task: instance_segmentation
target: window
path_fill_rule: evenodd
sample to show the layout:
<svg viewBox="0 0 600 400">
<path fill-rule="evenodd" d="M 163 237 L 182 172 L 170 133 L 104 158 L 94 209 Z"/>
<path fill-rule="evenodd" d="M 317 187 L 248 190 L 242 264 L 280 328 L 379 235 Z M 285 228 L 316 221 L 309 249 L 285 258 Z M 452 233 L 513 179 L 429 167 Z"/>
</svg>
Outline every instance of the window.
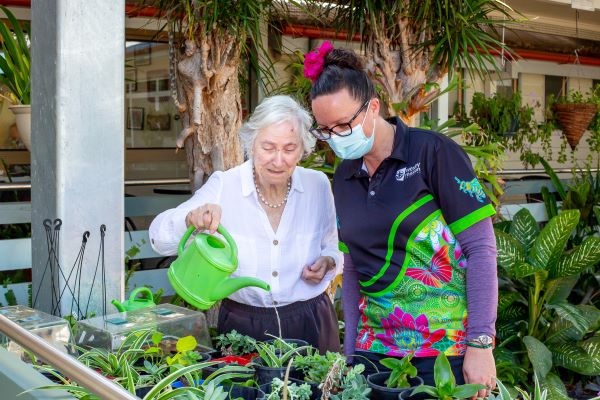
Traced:
<svg viewBox="0 0 600 400">
<path fill-rule="evenodd" d="M 171 97 L 169 86 L 169 51 L 167 43 L 127 41 L 125 55 L 125 143 L 128 148 L 140 148 L 175 147 L 176 137 L 182 128 L 179 114 Z"/>
<path fill-rule="evenodd" d="M 566 80 L 563 76 L 559 76 L 545 75 L 545 107 L 548 107 L 548 102 L 551 96 L 555 98 L 560 96 L 565 93 L 566 85 Z"/>
</svg>

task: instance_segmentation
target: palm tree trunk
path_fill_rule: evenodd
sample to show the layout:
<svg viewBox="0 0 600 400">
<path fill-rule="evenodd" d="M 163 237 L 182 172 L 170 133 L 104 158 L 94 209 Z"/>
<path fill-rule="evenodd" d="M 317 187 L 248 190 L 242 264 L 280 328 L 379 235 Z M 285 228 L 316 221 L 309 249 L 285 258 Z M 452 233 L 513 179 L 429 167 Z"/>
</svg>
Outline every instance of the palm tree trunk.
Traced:
<svg viewBox="0 0 600 400">
<path fill-rule="evenodd" d="M 368 69 L 373 79 L 381 85 L 388 97 L 387 102 L 389 115 L 397 115 L 410 126 L 414 126 L 419 113 L 427 110 L 427 103 L 437 94 L 437 90 L 426 92 L 423 88 L 427 82 L 439 82 L 445 75 L 447 71 L 442 71 L 430 65 L 430 59 L 428 49 L 418 49 L 417 43 L 427 40 L 424 33 L 418 33 L 406 18 L 399 15 L 396 22 L 401 33 L 399 40 L 394 40 L 399 47 L 393 50 L 392 40 L 387 37 L 386 28 L 383 18 L 376 24 L 371 26 L 372 33 L 367 49 Z M 399 112 L 398 106 L 405 101 L 404 112 Z"/>
<path fill-rule="evenodd" d="M 200 29 L 194 40 L 185 40 L 185 53 L 180 56 L 177 67 L 178 77 L 178 92 L 179 108 L 183 124 L 183 129 L 177 138 L 177 148 L 185 147 L 189 169 L 189 175 L 193 192 L 197 190 L 215 170 L 226 170 L 243 162 L 243 158 L 238 133 L 242 119 L 242 113 L 238 69 L 240 63 L 239 48 L 239 38 L 228 36 L 207 35 Z"/>
</svg>

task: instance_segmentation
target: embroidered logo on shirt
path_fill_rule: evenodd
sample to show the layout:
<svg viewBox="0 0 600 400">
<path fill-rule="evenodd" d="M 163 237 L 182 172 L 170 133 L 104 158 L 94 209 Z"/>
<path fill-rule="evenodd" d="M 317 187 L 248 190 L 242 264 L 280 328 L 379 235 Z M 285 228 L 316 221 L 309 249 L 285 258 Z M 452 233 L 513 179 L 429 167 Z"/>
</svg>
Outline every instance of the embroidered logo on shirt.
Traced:
<svg viewBox="0 0 600 400">
<path fill-rule="evenodd" d="M 469 194 L 470 197 L 475 197 L 479 203 L 483 203 L 483 199 L 485 199 L 486 195 L 481 185 L 478 180 L 474 178 L 470 181 L 465 181 L 455 177 L 456 182 L 459 184 L 459 190 L 466 194 Z"/>
<path fill-rule="evenodd" d="M 420 163 L 417 163 L 411 167 L 398 169 L 396 173 L 396 180 L 399 181 L 404 181 L 404 180 L 413 176 L 417 174 L 420 174 Z"/>
</svg>

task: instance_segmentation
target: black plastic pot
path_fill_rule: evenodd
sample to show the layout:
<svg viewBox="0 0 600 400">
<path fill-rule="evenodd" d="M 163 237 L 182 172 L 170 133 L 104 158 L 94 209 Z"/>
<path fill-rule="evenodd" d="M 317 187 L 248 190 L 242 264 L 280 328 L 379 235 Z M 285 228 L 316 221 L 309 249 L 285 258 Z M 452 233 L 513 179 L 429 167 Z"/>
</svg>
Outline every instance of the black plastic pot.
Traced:
<svg viewBox="0 0 600 400">
<path fill-rule="evenodd" d="M 311 399 L 312 400 L 320 400 L 322 395 L 322 390 L 318 387 L 319 385 L 319 383 L 309 382 L 301 382 L 304 383 L 308 383 L 311 387 L 312 392 Z"/>
<path fill-rule="evenodd" d="M 154 387 L 152 386 L 144 386 L 135 389 L 135 393 L 137 397 L 142 398 Z"/>
<path fill-rule="evenodd" d="M 381 372 L 367 376 L 367 382 L 372 391 L 370 397 L 371 399 L 382 400 L 398 400 L 401 393 L 407 391 L 410 393 L 415 387 L 423 384 L 423 380 L 419 377 L 409 378 L 410 388 L 389 388 L 385 385 L 385 381 L 389 378 L 391 372 Z"/>
<path fill-rule="evenodd" d="M 255 400 L 263 398 L 266 394 L 258 388 L 254 387 L 241 386 L 237 385 L 229 386 L 224 385 L 223 387 L 224 391 L 228 393 L 227 399 L 236 399 L 241 398 L 245 400 Z"/>
<path fill-rule="evenodd" d="M 303 346 L 307 346 L 310 344 L 309 343 L 303 340 L 299 339 L 282 339 L 285 343 L 292 344 L 296 344 L 298 348 L 299 347 Z M 275 339 L 270 339 L 263 342 L 267 343 L 273 343 L 277 340 Z"/>
<path fill-rule="evenodd" d="M 49 372 L 44 371 L 40 371 L 40 373 L 46 377 L 46 378 L 55 383 L 63 384 L 63 382 L 57 377 L 51 373 Z M 59 375 L 63 375 L 59 373 L 61 372 L 56 371 Z"/>
<path fill-rule="evenodd" d="M 296 348 L 306 346 L 310 346 L 309 343 L 303 340 L 299 339 L 283 339 L 284 342 L 288 344 L 295 344 Z M 303 356 L 307 354 L 307 349 L 303 349 L 297 352 L 299 355 L 303 355 Z M 275 344 L 276 340 L 275 339 L 272 339 L 265 341 L 265 343 Z M 275 352 L 279 353 L 279 350 Z"/>
<path fill-rule="evenodd" d="M 430 398 L 430 396 L 424 393 L 417 394 L 415 395 L 411 395 L 412 391 L 416 388 L 413 387 L 400 393 L 400 394 L 398 398 L 400 400 L 426 400 Z"/>
<path fill-rule="evenodd" d="M 202 375 L 203 379 L 205 379 L 210 375 L 215 372 L 220 368 L 224 367 L 228 365 L 238 365 L 236 364 L 227 364 L 223 362 L 224 363 L 220 363 L 206 367 L 202 369 Z M 238 377 L 232 378 L 227 382 L 236 383 L 243 383 L 252 378 L 251 376 L 248 378 L 244 378 Z"/>
<path fill-rule="evenodd" d="M 285 367 L 270 367 L 264 366 L 261 359 L 255 359 L 254 362 L 255 375 L 255 379 L 259 385 L 262 385 L 268 383 L 270 384 L 273 378 L 278 378 L 282 380 L 284 379 L 287 367 L 287 362 Z M 290 370 L 290 378 L 297 379 L 301 377 L 299 372 L 292 366 Z"/>
</svg>

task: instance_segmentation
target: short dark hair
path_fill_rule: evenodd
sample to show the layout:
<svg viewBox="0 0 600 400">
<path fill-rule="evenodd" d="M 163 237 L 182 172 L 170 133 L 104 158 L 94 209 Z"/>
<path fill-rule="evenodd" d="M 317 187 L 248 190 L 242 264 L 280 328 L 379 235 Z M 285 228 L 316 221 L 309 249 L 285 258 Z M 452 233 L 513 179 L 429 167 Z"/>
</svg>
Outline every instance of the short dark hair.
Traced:
<svg viewBox="0 0 600 400">
<path fill-rule="evenodd" d="M 343 89 L 347 89 L 351 96 L 356 100 L 360 102 L 365 102 L 370 99 L 377 96 L 373 83 L 366 72 L 363 60 L 353 51 L 348 49 L 333 49 L 324 57 L 324 69 L 312 86 L 310 94 L 311 101 L 322 95 L 326 95 L 338 92 Z"/>
</svg>

